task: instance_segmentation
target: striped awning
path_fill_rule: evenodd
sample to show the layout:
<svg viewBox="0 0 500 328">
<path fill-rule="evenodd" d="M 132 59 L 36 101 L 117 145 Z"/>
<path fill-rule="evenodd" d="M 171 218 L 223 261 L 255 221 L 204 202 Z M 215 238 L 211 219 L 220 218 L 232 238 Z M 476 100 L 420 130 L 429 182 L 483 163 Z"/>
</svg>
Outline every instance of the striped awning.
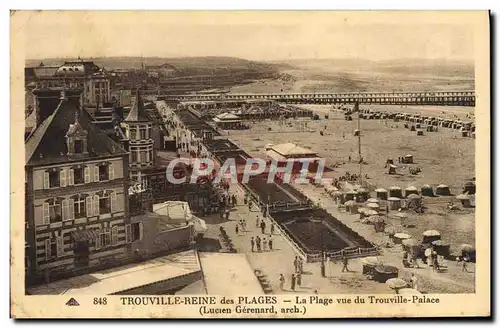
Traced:
<svg viewBox="0 0 500 328">
<path fill-rule="evenodd" d="M 99 237 L 99 233 L 97 229 L 88 229 L 84 230 L 80 230 L 74 231 L 71 234 L 72 238 L 74 242 L 84 241 L 91 240 L 95 239 Z"/>
</svg>

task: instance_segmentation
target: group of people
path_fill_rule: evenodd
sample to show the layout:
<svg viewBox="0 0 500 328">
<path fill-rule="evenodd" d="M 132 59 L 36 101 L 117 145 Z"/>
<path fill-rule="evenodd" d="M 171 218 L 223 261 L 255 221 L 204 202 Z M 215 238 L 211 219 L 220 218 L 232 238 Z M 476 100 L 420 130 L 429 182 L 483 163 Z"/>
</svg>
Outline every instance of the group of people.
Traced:
<svg viewBox="0 0 500 328">
<path fill-rule="evenodd" d="M 259 237 L 261 236 L 251 237 L 250 241 L 251 247 L 252 252 L 273 251 L 273 242 L 272 235 L 268 235 L 270 236 L 266 239 L 265 237 L 261 238 Z"/>
<path fill-rule="evenodd" d="M 295 291 L 298 285 L 299 288 L 302 284 L 303 265 L 304 263 L 303 259 L 296 256 L 294 260 L 294 267 L 295 271 L 294 272 L 291 276 L 290 285 L 290 289 L 293 291 Z M 286 282 L 286 280 L 283 274 L 280 274 L 280 289 L 284 291 L 284 286 Z"/>
</svg>

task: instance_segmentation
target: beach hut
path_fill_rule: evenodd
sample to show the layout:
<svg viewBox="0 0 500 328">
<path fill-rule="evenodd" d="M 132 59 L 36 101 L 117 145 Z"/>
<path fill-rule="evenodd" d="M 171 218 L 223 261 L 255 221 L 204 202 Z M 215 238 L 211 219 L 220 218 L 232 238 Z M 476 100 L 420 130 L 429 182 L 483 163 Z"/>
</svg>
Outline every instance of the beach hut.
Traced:
<svg viewBox="0 0 500 328">
<path fill-rule="evenodd" d="M 354 136 L 359 136 L 360 134 L 360 130 L 356 129 L 355 131 L 354 129 Z"/>
<path fill-rule="evenodd" d="M 394 160 L 392 158 L 388 158 L 386 162 L 386 164 L 394 164 Z"/>
<path fill-rule="evenodd" d="M 353 200 L 355 199 L 353 198 L 358 196 L 358 192 L 354 190 L 350 190 L 345 193 L 345 199 L 349 201 L 349 200 Z"/>
<path fill-rule="evenodd" d="M 389 188 L 389 197 L 393 197 L 402 198 L 402 192 L 401 188 L 397 186 L 392 186 L 394 187 Z"/>
<path fill-rule="evenodd" d="M 450 245 L 448 242 L 441 240 L 436 240 L 431 243 L 433 245 L 434 249 L 437 253 L 439 255 L 446 257 L 446 258 L 450 256 Z"/>
<path fill-rule="evenodd" d="M 365 202 L 370 203 L 374 203 L 379 204 L 379 200 L 376 198 L 370 198 Z"/>
<path fill-rule="evenodd" d="M 434 192 L 432 187 L 430 185 L 426 184 L 421 187 L 421 195 L 423 196 L 430 197 L 434 196 Z"/>
<path fill-rule="evenodd" d="M 460 201 L 463 207 L 468 208 L 472 207 L 471 200 L 471 196 L 467 194 L 461 194 L 455 197 L 457 198 L 455 199 L 460 200 Z"/>
<path fill-rule="evenodd" d="M 445 184 L 441 184 L 436 187 L 436 195 L 445 196 L 450 196 L 451 194 L 450 188 L 446 185 Z"/>
<path fill-rule="evenodd" d="M 400 222 L 403 227 L 407 226 L 406 225 L 406 219 L 408 218 L 407 214 L 406 214 L 402 212 L 398 212 L 395 216 L 396 218 L 400 219 Z"/>
<path fill-rule="evenodd" d="M 461 136 L 464 137 L 469 137 L 469 131 L 465 130 L 462 128 L 461 132 Z"/>
<path fill-rule="evenodd" d="M 424 131 L 420 129 L 419 128 L 416 132 L 416 135 L 419 136 L 423 136 L 424 135 Z"/>
<path fill-rule="evenodd" d="M 414 194 L 418 195 L 418 190 L 417 188 L 413 186 L 410 186 L 405 189 L 405 197 L 409 197 L 407 196 Z"/>
<path fill-rule="evenodd" d="M 363 202 L 367 199 L 370 198 L 369 191 L 365 188 L 362 187 L 357 190 L 358 196 L 358 202 Z"/>
<path fill-rule="evenodd" d="M 411 125 L 410 130 L 410 131 L 414 132 L 412 131 L 416 131 L 416 129 L 415 125 Z"/>
<path fill-rule="evenodd" d="M 423 244 L 430 243 L 434 242 L 432 241 L 440 240 L 441 238 L 441 234 L 436 230 L 428 230 L 424 232 L 423 231 L 422 237 L 423 235 L 422 242 Z"/>
<path fill-rule="evenodd" d="M 375 267 L 374 272 L 374 281 L 376 281 L 382 283 L 386 283 L 389 279 L 393 278 L 397 278 L 399 270 L 396 267 L 388 265 L 380 265 Z"/>
<path fill-rule="evenodd" d="M 346 211 L 350 214 L 356 214 L 358 210 L 358 204 L 352 200 L 350 200 L 345 203 L 345 205 Z"/>
<path fill-rule="evenodd" d="M 397 197 L 389 197 L 387 200 L 389 210 L 398 210 L 401 206 L 401 199 Z"/>
<path fill-rule="evenodd" d="M 389 164 L 388 169 L 389 167 L 388 173 L 389 175 L 393 175 L 397 173 L 396 171 L 397 167 L 397 166 L 393 164 Z"/>
<path fill-rule="evenodd" d="M 469 181 L 465 183 L 463 187 L 463 193 L 468 193 L 470 195 L 474 195 L 476 192 L 476 187 L 475 182 L 471 181 Z"/>
<path fill-rule="evenodd" d="M 402 245 L 404 250 L 408 251 L 410 253 L 415 256 L 419 253 L 421 248 L 421 245 L 416 239 L 412 238 L 408 238 L 410 239 L 406 239 L 402 240 Z"/>
<path fill-rule="evenodd" d="M 373 215 L 368 218 L 371 224 L 373 225 L 376 232 L 383 232 L 385 228 L 386 224 L 384 217 L 376 215 Z"/>
<path fill-rule="evenodd" d="M 429 132 L 433 132 L 434 128 L 432 125 L 428 125 L 426 128 L 426 131 Z"/>
<path fill-rule="evenodd" d="M 418 209 L 416 208 L 421 208 L 422 203 L 421 198 L 421 196 L 417 194 L 411 194 L 409 195 L 408 195 L 406 203 L 407 208 Z"/>
<path fill-rule="evenodd" d="M 388 195 L 388 191 L 386 189 L 382 188 L 377 188 L 376 190 L 375 188 L 376 196 L 377 198 L 383 200 L 387 200 Z"/>
<path fill-rule="evenodd" d="M 421 127 L 421 123 L 417 123 L 416 126 L 417 129 L 420 129 Z"/>
<path fill-rule="evenodd" d="M 405 155 L 403 160 L 405 164 L 410 164 L 414 163 L 413 155 L 409 154 L 407 155 Z"/>
</svg>

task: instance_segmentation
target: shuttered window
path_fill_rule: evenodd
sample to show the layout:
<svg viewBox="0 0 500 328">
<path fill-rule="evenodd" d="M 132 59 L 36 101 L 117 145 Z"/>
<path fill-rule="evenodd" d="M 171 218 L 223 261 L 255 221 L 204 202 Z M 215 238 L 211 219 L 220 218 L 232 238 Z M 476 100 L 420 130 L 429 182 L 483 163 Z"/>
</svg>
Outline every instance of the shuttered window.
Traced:
<svg viewBox="0 0 500 328">
<path fill-rule="evenodd" d="M 111 163 L 108 167 L 108 178 L 109 180 L 113 180 L 114 178 L 114 165 L 112 164 Z"/>
<path fill-rule="evenodd" d="M 74 171 L 73 169 L 69 169 L 68 172 L 68 183 L 66 184 L 70 185 L 74 185 Z"/>
<path fill-rule="evenodd" d="M 86 215 L 87 217 L 91 217 L 94 216 L 93 209 L 93 201 L 92 196 L 87 196 L 86 199 Z"/>
<path fill-rule="evenodd" d="M 48 172 L 44 172 L 43 174 L 44 178 L 43 187 L 45 189 L 49 189 L 50 187 L 49 173 Z"/>
<path fill-rule="evenodd" d="M 126 242 L 127 244 L 132 242 L 132 229 L 130 224 L 128 224 L 125 226 Z"/>
<path fill-rule="evenodd" d="M 112 213 L 116 212 L 117 198 L 117 197 L 116 193 L 113 192 L 110 196 L 110 201 L 111 213 Z"/>
<path fill-rule="evenodd" d="M 67 184 L 67 173 L 66 175 L 67 171 L 63 169 L 60 172 L 60 185 L 61 187 L 65 187 Z"/>
<path fill-rule="evenodd" d="M 99 197 L 98 195 L 94 195 L 93 200 L 93 208 L 94 212 L 93 215 L 96 216 L 100 215 L 99 202 Z"/>
<path fill-rule="evenodd" d="M 98 166 L 94 166 L 94 180 L 92 181 L 97 182 L 99 182 L 100 181 L 99 176 L 99 168 Z"/>
<path fill-rule="evenodd" d="M 49 204 L 47 203 L 43 203 L 43 224 L 50 224 L 50 213 Z"/>
<path fill-rule="evenodd" d="M 57 257 L 62 257 L 64 254 L 64 241 L 63 236 L 61 236 L 56 238 L 57 252 Z"/>
<path fill-rule="evenodd" d="M 46 239 L 45 242 L 45 250 L 46 260 L 49 260 L 51 257 L 51 241 L 50 239 Z"/>
<path fill-rule="evenodd" d="M 84 181 L 85 183 L 89 183 L 91 182 L 90 167 L 85 167 L 84 170 Z"/>
<path fill-rule="evenodd" d="M 111 232 L 111 245 L 117 245 L 118 243 L 118 225 L 117 227 L 116 225 L 112 227 Z"/>
</svg>

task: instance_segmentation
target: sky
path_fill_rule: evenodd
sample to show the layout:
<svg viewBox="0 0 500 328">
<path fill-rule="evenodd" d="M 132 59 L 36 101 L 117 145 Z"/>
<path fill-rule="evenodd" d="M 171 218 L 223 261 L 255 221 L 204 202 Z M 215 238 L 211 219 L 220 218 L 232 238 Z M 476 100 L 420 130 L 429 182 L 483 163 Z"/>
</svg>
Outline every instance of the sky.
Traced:
<svg viewBox="0 0 500 328">
<path fill-rule="evenodd" d="M 74 12 L 24 12 L 11 22 L 12 38 L 20 37 L 25 42 L 25 58 L 38 59 L 59 57 L 138 56 L 178 57 L 191 56 L 228 56 L 256 60 L 279 60 L 309 58 L 354 58 L 376 60 L 388 60 L 402 58 L 419 58 L 461 60 L 473 60 L 475 30 L 470 20 L 458 15 L 414 14 L 384 14 L 341 12 L 220 12 L 216 13 L 200 12 Z"/>
</svg>

